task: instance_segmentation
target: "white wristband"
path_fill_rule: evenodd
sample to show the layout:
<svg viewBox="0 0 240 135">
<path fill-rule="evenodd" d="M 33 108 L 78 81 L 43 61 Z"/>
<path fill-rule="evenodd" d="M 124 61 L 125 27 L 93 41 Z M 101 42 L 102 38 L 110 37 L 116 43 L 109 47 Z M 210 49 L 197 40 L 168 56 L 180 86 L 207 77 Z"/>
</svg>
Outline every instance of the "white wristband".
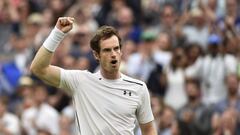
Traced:
<svg viewBox="0 0 240 135">
<path fill-rule="evenodd" d="M 44 41 L 43 45 L 48 51 L 53 52 L 55 51 L 58 46 L 65 36 L 66 34 L 62 32 L 62 31 L 55 27 L 51 32 L 46 40 Z"/>
</svg>

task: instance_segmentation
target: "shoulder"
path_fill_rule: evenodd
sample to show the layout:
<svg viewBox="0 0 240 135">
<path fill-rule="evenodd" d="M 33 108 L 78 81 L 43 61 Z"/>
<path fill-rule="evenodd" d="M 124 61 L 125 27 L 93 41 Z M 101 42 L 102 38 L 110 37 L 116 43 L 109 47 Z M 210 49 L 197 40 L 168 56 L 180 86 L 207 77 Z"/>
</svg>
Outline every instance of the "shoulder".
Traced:
<svg viewBox="0 0 240 135">
<path fill-rule="evenodd" d="M 61 73 L 64 74 L 73 75 L 86 74 L 93 74 L 91 73 L 87 70 L 71 70 L 61 69 Z"/>
<path fill-rule="evenodd" d="M 143 81 L 133 78 L 124 74 L 122 74 L 122 81 L 123 81 L 127 83 L 140 86 L 145 87 L 146 85 Z"/>
<path fill-rule="evenodd" d="M 230 54 L 226 54 L 225 56 L 224 54 L 224 59 L 225 61 L 232 60 L 237 60 L 235 56 Z"/>
<path fill-rule="evenodd" d="M 22 115 L 24 116 L 28 116 L 29 117 L 34 116 L 37 111 L 35 107 L 31 107 L 29 108 L 24 111 L 23 111 Z"/>
<path fill-rule="evenodd" d="M 87 70 L 70 70 L 62 69 L 61 72 L 61 78 L 65 80 L 66 78 L 66 80 L 79 79 L 84 79 L 84 77 L 90 76 L 93 74 Z"/>
<path fill-rule="evenodd" d="M 57 110 L 48 104 L 43 104 L 41 107 L 42 111 L 47 113 L 49 115 L 50 114 L 54 115 L 58 115 L 58 114 Z"/>
<path fill-rule="evenodd" d="M 5 120 L 10 121 L 18 121 L 19 120 L 17 116 L 11 113 L 7 113 L 4 115 L 5 119 Z"/>
</svg>

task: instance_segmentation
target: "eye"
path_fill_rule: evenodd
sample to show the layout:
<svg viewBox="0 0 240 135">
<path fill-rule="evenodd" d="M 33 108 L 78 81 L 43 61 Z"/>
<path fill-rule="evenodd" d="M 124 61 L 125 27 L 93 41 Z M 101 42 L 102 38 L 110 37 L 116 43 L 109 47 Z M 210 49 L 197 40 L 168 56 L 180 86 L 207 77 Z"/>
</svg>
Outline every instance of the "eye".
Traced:
<svg viewBox="0 0 240 135">
<path fill-rule="evenodd" d="M 111 52 L 111 49 L 110 48 L 107 48 L 103 49 L 103 52 Z"/>
<path fill-rule="evenodd" d="M 117 51 L 121 48 L 118 46 L 116 47 L 114 47 L 114 51 Z"/>
</svg>

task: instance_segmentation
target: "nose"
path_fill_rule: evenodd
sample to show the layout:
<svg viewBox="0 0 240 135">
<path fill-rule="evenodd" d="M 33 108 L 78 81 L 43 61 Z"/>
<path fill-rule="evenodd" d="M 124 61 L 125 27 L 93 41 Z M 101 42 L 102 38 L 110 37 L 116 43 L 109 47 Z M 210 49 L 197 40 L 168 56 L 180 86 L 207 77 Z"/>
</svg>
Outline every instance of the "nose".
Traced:
<svg viewBox="0 0 240 135">
<path fill-rule="evenodd" d="M 112 58 L 116 58 L 116 56 L 117 52 L 113 50 L 111 52 L 111 56 Z"/>
</svg>

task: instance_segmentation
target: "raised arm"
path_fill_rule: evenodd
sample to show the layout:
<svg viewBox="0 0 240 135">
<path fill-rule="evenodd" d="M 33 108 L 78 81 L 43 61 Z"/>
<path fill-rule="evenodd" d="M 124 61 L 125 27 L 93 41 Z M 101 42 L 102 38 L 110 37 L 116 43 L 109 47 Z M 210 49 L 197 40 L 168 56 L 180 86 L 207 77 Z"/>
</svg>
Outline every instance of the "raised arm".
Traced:
<svg viewBox="0 0 240 135">
<path fill-rule="evenodd" d="M 41 47 L 38 51 L 32 62 L 30 69 L 32 73 L 48 84 L 53 86 L 58 87 L 60 83 L 60 68 L 52 65 L 50 65 L 53 54 L 57 47 L 64 37 L 66 33 L 70 31 L 71 30 L 73 26 L 74 18 L 68 17 L 60 17 L 57 22 L 55 27 L 50 34 Z"/>
</svg>

